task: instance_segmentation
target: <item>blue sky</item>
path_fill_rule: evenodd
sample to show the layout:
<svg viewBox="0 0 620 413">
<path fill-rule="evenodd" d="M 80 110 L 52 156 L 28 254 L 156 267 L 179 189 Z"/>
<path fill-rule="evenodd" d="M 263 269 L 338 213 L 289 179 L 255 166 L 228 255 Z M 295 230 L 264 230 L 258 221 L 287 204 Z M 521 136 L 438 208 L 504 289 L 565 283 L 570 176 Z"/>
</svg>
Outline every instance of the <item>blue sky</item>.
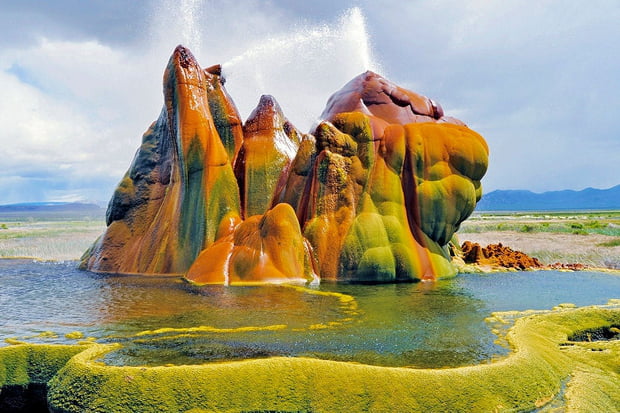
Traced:
<svg viewBox="0 0 620 413">
<path fill-rule="evenodd" d="M 176 44 L 189 45 L 203 67 L 222 62 L 228 90 L 245 118 L 265 92 L 274 95 L 291 121 L 305 132 L 309 130 L 330 95 L 355 75 L 371 68 L 400 85 L 439 101 L 447 114 L 458 117 L 485 137 L 491 149 L 490 168 L 483 182 L 486 192 L 495 189 L 529 189 L 535 191 L 610 187 L 619 184 L 620 140 L 616 119 L 620 109 L 620 24 L 620 2 L 596 0 L 587 3 L 574 1 L 375 1 L 273 1 L 157 0 L 140 2 L 116 0 L 58 0 L 53 2 L 0 0 L 0 204 L 31 201 L 91 200 L 106 201 L 128 167 L 148 125 L 157 118 L 162 105 L 161 77 L 168 58 Z"/>
</svg>

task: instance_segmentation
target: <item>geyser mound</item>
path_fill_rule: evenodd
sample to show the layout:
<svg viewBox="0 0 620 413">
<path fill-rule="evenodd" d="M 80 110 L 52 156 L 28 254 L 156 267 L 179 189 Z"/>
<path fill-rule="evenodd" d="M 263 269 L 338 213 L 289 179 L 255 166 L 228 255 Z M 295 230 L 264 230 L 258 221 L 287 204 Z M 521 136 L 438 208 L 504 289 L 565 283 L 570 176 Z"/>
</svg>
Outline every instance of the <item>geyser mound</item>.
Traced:
<svg viewBox="0 0 620 413">
<path fill-rule="evenodd" d="M 401 88 L 371 71 L 359 75 L 331 97 L 313 134 L 302 134 L 287 119 L 273 96 L 264 96 L 243 126 L 235 105 L 225 89 L 219 65 L 202 70 L 189 50 L 181 46 L 175 49 L 164 74 L 164 106 L 158 120 L 151 125 L 129 169 L 111 199 L 106 216 L 108 229 L 83 256 L 81 267 L 96 272 L 185 275 L 196 283 L 279 282 L 321 279 L 355 282 L 386 282 L 413 281 L 454 275 L 448 244 L 461 223 L 472 213 L 481 195 L 480 181 L 487 169 L 488 149 L 482 137 L 458 120 L 444 116 L 441 106 L 428 98 Z"/>
</svg>

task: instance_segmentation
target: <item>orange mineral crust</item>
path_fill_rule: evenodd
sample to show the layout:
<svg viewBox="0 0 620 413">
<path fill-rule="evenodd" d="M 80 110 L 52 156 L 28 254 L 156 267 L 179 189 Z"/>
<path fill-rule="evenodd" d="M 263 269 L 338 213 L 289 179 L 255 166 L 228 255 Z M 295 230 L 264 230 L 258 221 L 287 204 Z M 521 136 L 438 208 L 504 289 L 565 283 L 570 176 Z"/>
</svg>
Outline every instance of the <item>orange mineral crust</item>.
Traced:
<svg viewBox="0 0 620 413">
<path fill-rule="evenodd" d="M 240 223 L 231 234 L 219 240 L 202 252 L 187 273 L 186 278 L 198 284 L 230 284 L 260 282 L 278 283 L 283 282 L 309 282 L 316 278 L 309 249 L 302 235 L 294 210 L 287 204 L 280 203 L 263 215 L 255 215 Z"/>
<path fill-rule="evenodd" d="M 259 103 L 245 123 L 243 129 L 244 140 L 235 165 L 235 174 L 239 184 L 242 207 L 245 217 L 266 213 L 272 203 L 272 198 L 280 180 L 286 178 L 290 164 L 298 149 L 301 134 L 285 117 L 280 107 L 274 98 L 268 95 L 263 95 L 260 99 Z"/>
<path fill-rule="evenodd" d="M 208 90 L 213 80 L 212 75 L 202 70 L 189 50 L 180 46 L 175 49 L 166 68 L 164 76 L 164 106 L 159 118 L 144 135 L 143 143 L 125 177 L 120 183 L 109 204 L 106 219 L 109 228 L 83 257 L 82 267 L 97 272 L 183 275 L 203 248 L 213 243 L 220 223 L 226 215 L 240 215 L 239 194 L 229 155 L 215 127 L 209 106 Z M 231 100 L 224 107 L 235 108 Z"/>
<path fill-rule="evenodd" d="M 508 268 L 520 270 L 543 268 L 543 264 L 537 258 L 531 257 L 520 251 L 512 250 L 510 247 L 504 246 L 500 243 L 496 244 L 490 244 L 484 247 L 476 243 L 465 241 L 461 247 L 465 263 L 471 264 L 475 264 L 482 267 L 494 269 L 503 269 Z M 576 266 L 570 269 L 583 269 Z"/>
<path fill-rule="evenodd" d="M 186 275 L 193 283 L 303 282 L 319 279 L 367 283 L 417 281 L 454 275 L 448 245 L 461 224 L 473 211 L 482 193 L 481 182 L 488 165 L 488 148 L 483 138 L 456 119 L 444 116 L 441 106 L 432 100 L 402 88 L 370 71 L 359 75 L 332 96 L 312 134 L 301 134 L 287 119 L 275 99 L 265 94 L 243 126 L 234 104 L 224 89 L 224 81 L 219 65 L 202 70 L 188 50 L 180 46 L 174 52 L 164 76 L 165 105 L 161 115 L 144 136 L 141 148 L 110 202 L 107 215 L 108 230 L 83 257 L 82 267 L 93 271 L 129 273 Z"/>
</svg>

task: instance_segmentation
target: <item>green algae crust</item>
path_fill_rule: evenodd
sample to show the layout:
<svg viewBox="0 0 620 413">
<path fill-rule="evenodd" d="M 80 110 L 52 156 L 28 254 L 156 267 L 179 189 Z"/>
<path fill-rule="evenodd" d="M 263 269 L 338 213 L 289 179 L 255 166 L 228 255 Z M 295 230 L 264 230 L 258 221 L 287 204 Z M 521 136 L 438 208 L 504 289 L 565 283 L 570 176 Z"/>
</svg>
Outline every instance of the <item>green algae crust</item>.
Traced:
<svg viewBox="0 0 620 413">
<path fill-rule="evenodd" d="M 37 344 L 18 344 L 0 348 L 0 395 L 4 386 L 27 386 L 31 384 L 47 384 L 56 373 L 75 355 L 83 351 L 87 347 L 82 345 L 59 345 Z"/>
<path fill-rule="evenodd" d="M 620 404 L 620 341 L 572 342 L 568 338 L 576 332 L 620 323 L 620 309 L 617 302 L 607 306 L 578 308 L 559 306 L 550 311 L 509 312 L 493 314 L 493 321 L 498 324 L 514 324 L 503 337 L 513 350 L 510 355 L 491 363 L 451 369 L 425 369 L 391 368 L 307 358 L 274 357 L 266 359 L 184 366 L 132 367 L 107 366 L 99 361 L 104 355 L 123 347 L 118 344 L 66 345 L 19 344 L 0 348 L 0 391 L 16 386 L 47 385 L 49 406 L 53 412 L 107 411 L 278 411 L 533 411 L 560 400 L 566 412 L 614 411 Z"/>
<path fill-rule="evenodd" d="M 513 351 L 509 356 L 491 363 L 452 369 L 424 369 L 390 368 L 306 358 L 290 358 L 282 357 L 188 366 L 121 367 L 108 366 L 98 361 L 107 353 L 120 348 L 120 344 L 95 344 L 71 358 L 49 383 L 48 403 L 53 412 L 154 411 L 307 411 L 324 412 L 357 411 L 531 411 L 543 407 L 554 399 L 561 398 L 568 411 L 613 411 L 620 403 L 620 341 L 593 343 L 569 343 L 567 337 L 577 331 L 616 324 L 620 321 L 620 310 L 617 305 L 608 307 L 560 308 L 548 312 L 510 313 L 495 315 L 496 320 L 518 318 L 505 337 Z M 29 375 L 13 375 L 24 384 Z M 15 354 L 19 361 L 24 358 Z"/>
</svg>

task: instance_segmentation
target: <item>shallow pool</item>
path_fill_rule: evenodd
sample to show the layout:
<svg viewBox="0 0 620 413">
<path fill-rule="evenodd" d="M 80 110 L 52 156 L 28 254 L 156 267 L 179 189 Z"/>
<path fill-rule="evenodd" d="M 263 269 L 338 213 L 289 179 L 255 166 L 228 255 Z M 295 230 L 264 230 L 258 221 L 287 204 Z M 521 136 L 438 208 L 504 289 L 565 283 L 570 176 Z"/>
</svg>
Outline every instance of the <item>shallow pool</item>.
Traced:
<svg viewBox="0 0 620 413">
<path fill-rule="evenodd" d="M 330 284 L 306 288 L 286 286 L 237 287 L 210 286 L 197 288 L 177 278 L 126 276 L 104 276 L 76 270 L 76 262 L 46 263 L 24 260 L 0 260 L 0 337 L 30 342 L 75 343 L 77 336 L 64 334 L 78 331 L 101 342 L 121 342 L 124 348 L 106 355 L 105 363 L 129 365 L 190 364 L 272 356 L 304 356 L 390 366 L 449 367 L 486 362 L 507 353 L 507 349 L 495 343 L 496 337 L 485 319 L 493 311 L 548 309 L 562 303 L 573 303 L 579 306 L 605 303 L 612 298 L 620 298 L 620 276 L 601 273 L 541 271 L 481 275 L 469 274 L 431 284 L 352 285 Z"/>
</svg>

